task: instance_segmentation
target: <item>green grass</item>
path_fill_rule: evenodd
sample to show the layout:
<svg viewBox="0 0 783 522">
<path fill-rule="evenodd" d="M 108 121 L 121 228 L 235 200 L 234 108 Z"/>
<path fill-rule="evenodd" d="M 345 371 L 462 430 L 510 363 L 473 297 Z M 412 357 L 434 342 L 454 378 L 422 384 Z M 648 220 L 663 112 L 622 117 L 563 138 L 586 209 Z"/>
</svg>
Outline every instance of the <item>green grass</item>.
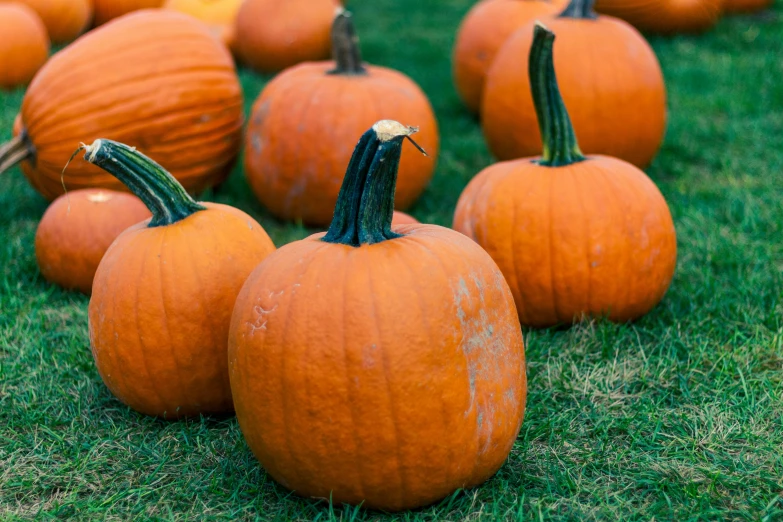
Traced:
<svg viewBox="0 0 783 522">
<path fill-rule="evenodd" d="M 47 204 L 15 169 L 0 178 L 0 463 L 0 520 L 61 518 L 127 520 L 160 519 L 325 520 L 783 520 L 783 116 L 783 3 L 779 0 L 772 14 L 726 19 L 707 36 L 652 40 L 668 79 L 671 118 L 664 148 L 649 172 L 670 203 L 679 234 L 679 266 L 671 292 L 651 314 L 634 325 L 592 323 L 554 331 L 527 332 L 530 390 L 526 420 L 507 464 L 483 487 L 457 493 L 437 506 L 392 516 L 298 499 L 268 478 L 250 453 L 233 418 L 164 422 L 137 415 L 112 398 L 98 376 L 88 348 L 87 298 L 52 287 L 37 274 L 33 246 L 34 229 Z M 455 29 L 471 0 L 441 1 L 431 7 L 420 0 L 379 0 L 354 2 L 366 59 L 405 71 L 421 84 L 437 109 L 443 137 L 443 154 L 433 183 L 412 212 L 421 219 L 448 226 L 459 193 L 472 176 L 491 162 L 478 126 L 461 108 L 450 81 L 450 51 Z M 253 198 L 239 169 L 215 199 L 238 206 L 257 217 L 280 245 L 309 234 L 307 229 L 273 220 Z M 0 94 L 0 133 L 7 138 L 23 92 Z M 265 80 L 242 72 L 248 107 Z"/>
</svg>

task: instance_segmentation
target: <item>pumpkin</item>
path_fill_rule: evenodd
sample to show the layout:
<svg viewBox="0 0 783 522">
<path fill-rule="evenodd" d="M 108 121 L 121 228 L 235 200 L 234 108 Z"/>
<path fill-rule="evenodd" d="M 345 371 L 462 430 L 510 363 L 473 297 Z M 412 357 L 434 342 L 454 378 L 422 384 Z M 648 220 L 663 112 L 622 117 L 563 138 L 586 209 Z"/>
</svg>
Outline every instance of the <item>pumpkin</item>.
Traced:
<svg viewBox="0 0 783 522">
<path fill-rule="evenodd" d="M 302 62 L 327 59 L 330 52 L 330 28 L 337 10 L 342 8 L 337 0 L 244 0 L 237 15 L 236 36 L 236 49 L 240 59 L 256 70 L 268 73 L 280 71 Z"/>
<path fill-rule="evenodd" d="M 412 216 L 403 212 L 397 211 L 393 211 L 392 225 L 399 225 L 416 224 L 420 222 Z"/>
<path fill-rule="evenodd" d="M 557 84 L 556 61 L 552 54 L 554 33 L 540 25 L 535 25 L 535 35 L 529 61 L 530 80 L 544 143 L 542 156 L 500 163 L 488 167 L 471 181 L 459 199 L 454 220 L 454 229 L 473 239 L 493 257 L 511 285 L 522 325 L 545 327 L 579 320 L 584 316 L 607 316 L 610 320 L 623 322 L 641 317 L 661 300 L 669 287 L 676 266 L 676 233 L 666 201 L 652 181 L 638 168 L 622 160 L 606 156 L 582 154 Z"/>
<path fill-rule="evenodd" d="M 688 33 L 698 33 L 709 29 L 715 25 L 721 16 L 723 5 L 727 0 L 595 0 L 596 10 L 602 13 L 614 16 L 625 20 L 644 32 L 665 34 Z"/>
<path fill-rule="evenodd" d="M 244 212 L 226 205 L 195 202 L 178 182 L 159 165 L 133 148 L 120 143 L 102 139 L 84 147 L 86 160 L 106 170 L 123 182 L 152 212 L 151 220 L 140 223 L 124 231 L 106 252 L 95 275 L 89 307 L 90 343 L 97 368 L 105 384 L 120 401 L 139 412 L 169 419 L 232 411 L 232 404 L 227 365 L 227 338 L 233 304 L 246 278 L 261 261 L 274 250 L 274 245 L 262 227 Z"/>
<path fill-rule="evenodd" d="M 121 189 L 123 185 L 100 169 L 80 159 L 74 160 L 61 182 L 61 171 L 71 154 L 74 143 L 90 142 L 102 136 L 119 140 L 144 149 L 174 174 L 189 191 L 196 193 L 221 182 L 230 172 L 240 148 L 243 118 L 242 92 L 230 52 L 210 35 L 205 25 L 187 15 L 165 10 L 146 10 L 128 15 L 113 23 L 92 31 L 58 53 L 43 67 L 26 92 L 21 109 L 22 126 L 16 136 L 0 153 L 0 173 L 21 160 L 23 170 L 33 187 L 50 200 L 63 193 L 63 181 L 69 190 L 94 187 Z"/>
<path fill-rule="evenodd" d="M 667 116 L 665 83 L 659 63 L 649 44 L 633 27 L 614 17 L 596 16 L 592 9 L 592 0 L 574 0 L 561 15 L 547 19 L 546 24 L 559 36 L 559 46 L 555 53 L 555 64 L 564 98 L 570 110 L 576 133 L 585 152 L 610 155 L 628 161 L 641 168 L 649 165 L 659 149 L 665 133 Z M 501 49 L 488 75 L 482 106 L 482 127 L 491 152 L 501 161 L 537 155 L 542 147 L 540 134 L 536 130 L 536 114 L 527 73 L 527 61 L 533 38 L 532 24 L 514 34 Z"/>
<path fill-rule="evenodd" d="M 38 15 L 30 8 L 21 4 L 7 3 L 0 3 L 0 61 L 0 89 L 13 89 L 27 84 L 47 60 L 50 46 L 45 27 Z M 0 156 L 0 165 L 2 165 L 2 156 Z M 1 155 L 5 148 L 0 148 Z"/>
<path fill-rule="evenodd" d="M 58 198 L 48 207 L 37 229 L 35 240 L 35 252 L 40 272 L 46 280 L 68 289 L 74 289 L 90 295 L 94 276 L 103 255 L 112 243 L 125 229 L 150 217 L 150 213 L 141 200 L 127 193 L 97 189 L 85 189 L 70 192 Z"/>
<path fill-rule="evenodd" d="M 453 54 L 453 74 L 458 93 L 471 112 L 478 114 L 487 73 L 497 53 L 508 38 L 518 29 L 540 17 L 555 14 L 565 6 L 564 0 L 487 0 L 476 4 L 465 17 L 459 28 Z"/>
<path fill-rule="evenodd" d="M 92 7 L 91 0 L 13 0 L 18 3 L 24 3 L 33 9 L 40 17 L 46 27 L 50 40 L 55 43 L 64 43 L 72 41 L 87 28 L 92 18 Z"/>
<path fill-rule="evenodd" d="M 134 11 L 150 8 L 157 8 L 162 6 L 165 0 L 92 0 L 94 7 L 94 25 L 99 26 L 113 19 L 117 18 Z"/>
<path fill-rule="evenodd" d="M 726 13 L 747 13 L 759 11 L 769 8 L 772 4 L 772 0 L 723 0 L 723 8 Z"/>
<path fill-rule="evenodd" d="M 238 423 L 251 449 L 272 478 L 301 495 L 392 511 L 427 505 L 461 488 L 483 483 L 502 465 L 514 443 L 523 418 L 526 393 L 524 347 L 511 293 L 500 271 L 483 250 L 461 234 L 433 225 L 391 226 L 395 176 L 404 142 L 415 130 L 393 121 L 379 121 L 361 138 L 349 166 L 329 231 L 282 247 L 258 266 L 242 289 L 236 303 L 229 335 L 229 370 Z"/>
<path fill-rule="evenodd" d="M 214 34 L 230 48 L 234 47 L 236 18 L 243 0 L 167 0 L 163 7 L 186 13 L 208 24 Z"/>
<path fill-rule="evenodd" d="M 374 122 L 386 117 L 421 123 L 421 144 L 432 158 L 420 156 L 403 158 L 399 174 L 396 203 L 399 209 L 406 209 L 420 196 L 432 177 L 439 148 L 439 135 L 434 112 L 425 94 L 411 79 L 398 71 L 362 63 L 350 15 L 344 12 L 335 18 L 333 32 L 335 61 L 301 64 L 282 73 L 268 84 L 254 104 L 246 136 L 245 170 L 250 184 L 258 199 L 275 215 L 284 219 L 301 220 L 309 225 L 324 226 L 329 224 L 346 168 L 351 158 L 351 149 L 344 144 L 353 142 Z"/>
</svg>

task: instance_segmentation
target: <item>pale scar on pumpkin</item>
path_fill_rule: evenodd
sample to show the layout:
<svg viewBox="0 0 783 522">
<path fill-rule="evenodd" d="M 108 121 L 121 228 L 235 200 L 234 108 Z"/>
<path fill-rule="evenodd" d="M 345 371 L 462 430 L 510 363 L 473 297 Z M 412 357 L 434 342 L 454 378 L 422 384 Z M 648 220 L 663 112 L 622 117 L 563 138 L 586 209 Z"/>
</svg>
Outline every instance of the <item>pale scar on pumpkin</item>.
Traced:
<svg viewBox="0 0 783 522">
<path fill-rule="evenodd" d="M 98 203 L 102 203 L 107 202 L 113 199 L 113 196 L 107 192 L 102 191 L 97 193 L 87 195 L 86 199 L 91 202 Z"/>
</svg>

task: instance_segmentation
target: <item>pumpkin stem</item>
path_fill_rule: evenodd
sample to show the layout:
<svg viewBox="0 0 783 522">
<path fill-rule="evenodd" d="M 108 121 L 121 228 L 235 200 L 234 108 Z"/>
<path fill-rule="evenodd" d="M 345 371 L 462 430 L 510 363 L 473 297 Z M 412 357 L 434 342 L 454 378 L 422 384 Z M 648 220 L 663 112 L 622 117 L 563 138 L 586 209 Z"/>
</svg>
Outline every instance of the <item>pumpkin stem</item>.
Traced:
<svg viewBox="0 0 783 522">
<path fill-rule="evenodd" d="M 571 0 L 569 4 L 558 17 L 584 19 L 596 19 L 597 15 L 594 10 L 594 6 L 595 0 Z"/>
<path fill-rule="evenodd" d="M 366 75 L 367 71 L 362 62 L 358 39 L 352 19 L 351 13 L 342 9 L 335 18 L 331 29 L 332 49 L 333 58 L 336 63 L 336 67 L 327 74 L 344 75 Z"/>
<path fill-rule="evenodd" d="M 178 181 L 161 166 L 135 149 L 124 144 L 106 139 L 98 139 L 91 145 L 83 145 L 76 151 L 85 150 L 85 160 L 103 169 L 118 179 L 135 195 L 144 202 L 153 215 L 149 228 L 170 225 L 182 220 L 197 212 L 207 208 L 194 201 Z"/>
<path fill-rule="evenodd" d="M 332 222 L 328 231 L 321 240 L 330 243 L 343 244 L 356 247 L 366 244 L 374 244 L 402 236 L 391 230 L 398 169 L 401 156 L 403 140 L 408 138 L 422 153 L 427 154 L 409 137 L 419 130 L 415 127 L 408 127 L 391 120 L 383 120 L 378 122 L 361 137 L 349 164 L 338 198 Z"/>
<path fill-rule="evenodd" d="M 571 121 L 560 92 L 554 67 L 553 52 L 554 33 L 537 21 L 534 30 L 534 37 L 529 60 L 529 71 L 532 94 L 537 115 L 543 144 L 542 158 L 538 161 L 541 165 L 553 167 L 564 166 L 586 160 L 579 147 Z"/>
<path fill-rule="evenodd" d="M 35 154 L 35 149 L 28 137 L 26 131 L 23 130 L 19 135 L 15 137 L 5 144 L 0 147 L 0 175 L 22 161 L 33 158 Z"/>
</svg>

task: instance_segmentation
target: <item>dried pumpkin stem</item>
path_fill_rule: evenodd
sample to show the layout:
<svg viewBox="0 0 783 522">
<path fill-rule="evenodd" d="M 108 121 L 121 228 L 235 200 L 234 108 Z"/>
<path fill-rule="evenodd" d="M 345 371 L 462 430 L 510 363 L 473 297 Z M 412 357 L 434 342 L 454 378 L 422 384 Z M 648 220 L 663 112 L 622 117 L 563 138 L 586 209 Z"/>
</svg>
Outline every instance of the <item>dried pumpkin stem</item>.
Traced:
<svg viewBox="0 0 783 522">
<path fill-rule="evenodd" d="M 594 10 L 594 0 L 572 0 L 569 4 L 559 16 L 562 17 L 584 19 L 596 19 L 597 15 Z"/>
<path fill-rule="evenodd" d="M 331 225 L 323 241 L 357 247 L 366 244 L 373 244 L 396 238 L 401 236 L 391 230 L 398 169 L 404 139 L 409 139 L 420 151 L 425 152 L 409 137 L 419 130 L 414 127 L 408 127 L 390 119 L 378 122 L 362 136 L 351 158 L 339 195 Z"/>
<path fill-rule="evenodd" d="M 336 68 L 328 72 L 329 74 L 342 75 L 367 75 L 367 70 L 363 65 L 359 46 L 359 42 L 352 19 L 352 16 L 350 12 L 343 10 L 337 14 L 334 20 L 331 31 L 332 47 L 332 54 L 336 64 Z"/>
<path fill-rule="evenodd" d="M 106 139 L 98 139 L 91 145 L 82 145 L 81 149 L 85 150 L 85 160 L 103 169 L 118 179 L 135 195 L 144 202 L 153 215 L 149 227 L 154 227 L 170 225 L 186 218 L 193 214 L 206 208 L 194 201 L 178 181 L 161 166 L 135 149 L 124 144 Z"/>
<path fill-rule="evenodd" d="M 35 150 L 27 136 L 26 132 L 22 131 L 19 135 L 0 147 L 0 175 L 22 161 L 33 158 L 35 154 Z"/>
<path fill-rule="evenodd" d="M 543 144 L 543 153 L 539 164 L 552 167 L 566 166 L 586 159 L 579 147 L 573 127 L 558 86 L 553 59 L 553 46 L 555 35 L 540 22 L 535 22 L 534 37 L 529 60 L 529 71 L 532 94 L 537 115 Z"/>
</svg>

